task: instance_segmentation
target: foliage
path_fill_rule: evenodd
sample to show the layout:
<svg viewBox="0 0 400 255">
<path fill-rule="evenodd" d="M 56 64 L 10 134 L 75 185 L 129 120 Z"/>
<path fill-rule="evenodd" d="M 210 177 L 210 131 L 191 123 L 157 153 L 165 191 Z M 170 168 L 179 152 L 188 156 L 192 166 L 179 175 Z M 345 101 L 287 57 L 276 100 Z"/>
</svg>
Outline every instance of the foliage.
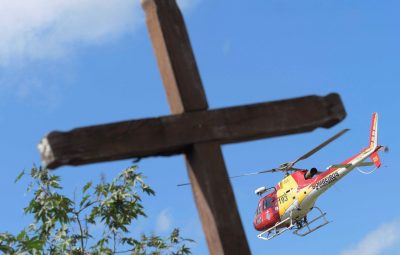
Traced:
<svg viewBox="0 0 400 255">
<path fill-rule="evenodd" d="M 31 170 L 30 175 L 33 179 L 27 190 L 33 190 L 33 197 L 24 211 L 33 216 L 35 221 L 15 236 L 9 233 L 0 233 L 0 251 L 6 254 L 61 254 L 82 255 L 87 254 L 100 255 L 123 254 L 142 255 L 149 254 L 156 255 L 160 254 L 183 255 L 192 253 L 185 243 L 194 241 L 180 237 L 179 230 L 175 228 L 169 237 L 164 238 L 154 235 L 147 235 L 143 234 L 137 239 L 131 237 L 130 231 L 133 221 L 146 216 L 141 200 L 140 194 L 155 195 L 154 191 L 144 183 L 142 175 L 136 171 L 136 167 L 131 167 L 121 172 L 112 182 L 108 183 L 102 180 L 100 184 L 94 185 L 91 181 L 84 185 L 78 202 L 61 194 L 60 177 L 49 173 L 48 169 L 38 168 L 34 166 Z M 22 172 L 17 178 L 17 181 L 23 176 Z"/>
</svg>

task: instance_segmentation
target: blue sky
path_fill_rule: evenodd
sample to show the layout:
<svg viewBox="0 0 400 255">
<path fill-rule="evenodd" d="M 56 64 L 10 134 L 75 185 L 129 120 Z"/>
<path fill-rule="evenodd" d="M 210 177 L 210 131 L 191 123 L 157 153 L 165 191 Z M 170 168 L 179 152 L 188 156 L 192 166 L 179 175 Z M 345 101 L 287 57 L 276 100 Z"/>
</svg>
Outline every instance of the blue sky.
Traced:
<svg viewBox="0 0 400 255">
<path fill-rule="evenodd" d="M 384 166 L 372 175 L 363 175 L 355 171 L 321 197 L 317 204 L 334 223 L 302 239 L 288 233 L 268 242 L 258 240 L 252 222 L 258 198 L 252 192 L 259 186 L 272 186 L 283 177 L 279 174 L 264 175 L 233 180 L 232 184 L 247 237 L 253 254 L 280 252 L 302 254 L 366 254 L 375 255 L 400 254 L 400 207 L 395 194 L 400 177 L 397 166 L 399 162 L 397 149 L 400 145 L 398 130 L 400 45 L 398 1 L 289 1 L 285 0 L 239 1 L 181 0 L 182 7 L 210 106 L 214 108 L 274 100 L 314 94 L 322 96 L 335 91 L 341 95 L 348 115 L 344 121 L 330 129 L 318 129 L 309 133 L 222 146 L 229 175 L 266 169 L 294 159 L 343 128 L 351 128 L 350 132 L 311 158 L 297 165 L 308 169 L 314 166 L 321 169 L 350 157 L 367 145 L 371 114 L 374 110 L 380 113 L 379 142 L 391 148 L 391 152 L 382 156 Z M 30 197 L 25 195 L 24 183 L 14 185 L 14 180 L 20 171 L 41 162 L 36 147 L 43 135 L 53 130 L 69 130 L 75 127 L 170 114 L 168 106 L 138 0 L 117 0 L 113 1 L 83 0 L 56 1 L 44 0 L 20 1 L 0 0 L 0 152 L 2 163 L 2 176 L 0 180 L 1 230 L 16 232 L 31 221 L 23 215 L 22 209 Z M 175 226 L 179 226 L 185 236 L 197 239 L 197 244 L 193 248 L 194 254 L 206 254 L 207 250 L 190 188 L 177 188 L 176 184 L 188 181 L 183 156 L 144 159 L 139 165 L 141 171 L 148 177 L 147 182 L 157 191 L 157 197 L 145 200 L 149 217 L 137 223 L 136 232 L 144 231 L 165 234 Z M 69 195 L 86 182 L 105 174 L 109 180 L 118 172 L 132 163 L 128 160 L 77 167 L 63 167 L 57 170 Z"/>
</svg>

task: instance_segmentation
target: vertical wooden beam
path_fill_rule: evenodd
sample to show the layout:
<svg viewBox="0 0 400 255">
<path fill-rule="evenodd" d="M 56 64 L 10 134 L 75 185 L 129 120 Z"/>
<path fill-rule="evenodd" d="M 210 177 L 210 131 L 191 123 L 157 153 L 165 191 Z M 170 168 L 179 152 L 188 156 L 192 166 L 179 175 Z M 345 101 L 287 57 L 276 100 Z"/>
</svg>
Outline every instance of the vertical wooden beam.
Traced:
<svg viewBox="0 0 400 255">
<path fill-rule="evenodd" d="M 191 185 L 206 237 L 210 253 L 217 255 L 246 255 L 251 254 L 237 208 L 234 195 L 226 169 L 219 143 L 204 143 L 202 144 L 195 144 L 185 153 Z"/>
<path fill-rule="evenodd" d="M 189 176 L 192 186 L 194 196 L 206 237 L 210 253 L 217 255 L 248 255 L 250 251 L 236 204 L 233 192 L 227 173 L 221 150 L 220 145 L 215 143 L 193 144 L 185 153 Z M 142 4 L 146 14 L 147 25 L 165 88 L 172 113 L 176 114 L 180 113 L 207 109 L 208 105 L 186 28 L 181 14 L 174 0 L 142 0 Z"/>
<path fill-rule="evenodd" d="M 142 0 L 142 4 L 146 14 L 147 25 L 157 60 L 163 82 L 167 95 L 171 111 L 176 114 L 188 111 L 204 110 L 208 108 L 206 97 L 188 35 L 182 15 L 174 0 Z"/>
</svg>

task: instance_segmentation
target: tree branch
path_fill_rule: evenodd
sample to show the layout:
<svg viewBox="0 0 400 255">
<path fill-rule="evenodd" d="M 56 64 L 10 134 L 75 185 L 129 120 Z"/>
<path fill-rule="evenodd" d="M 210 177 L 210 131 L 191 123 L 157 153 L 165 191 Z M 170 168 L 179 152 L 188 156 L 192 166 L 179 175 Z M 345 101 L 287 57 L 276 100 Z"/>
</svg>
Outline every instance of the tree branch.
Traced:
<svg viewBox="0 0 400 255">
<path fill-rule="evenodd" d="M 81 246 L 82 254 L 84 255 L 85 253 L 84 239 L 83 236 L 84 235 L 82 226 L 81 222 L 79 218 L 79 213 L 74 213 L 76 217 L 79 227 L 80 231 L 80 238 Z"/>
</svg>

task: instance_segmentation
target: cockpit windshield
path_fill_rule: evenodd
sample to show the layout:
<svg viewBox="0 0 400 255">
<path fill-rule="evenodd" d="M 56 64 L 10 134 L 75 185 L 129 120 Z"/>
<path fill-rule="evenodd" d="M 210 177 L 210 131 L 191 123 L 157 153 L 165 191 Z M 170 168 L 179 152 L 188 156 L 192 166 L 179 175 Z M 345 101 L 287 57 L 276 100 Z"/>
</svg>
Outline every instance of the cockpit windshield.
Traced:
<svg viewBox="0 0 400 255">
<path fill-rule="evenodd" d="M 259 203 L 257 207 L 256 214 L 257 215 L 261 214 L 261 212 L 266 210 L 271 207 L 272 207 L 273 203 L 273 202 L 272 198 L 266 198 L 266 199 L 262 201 L 262 199 Z"/>
<path fill-rule="evenodd" d="M 272 199 L 270 198 L 266 198 L 264 201 L 263 206 L 263 210 L 266 210 L 272 206 Z"/>
</svg>

